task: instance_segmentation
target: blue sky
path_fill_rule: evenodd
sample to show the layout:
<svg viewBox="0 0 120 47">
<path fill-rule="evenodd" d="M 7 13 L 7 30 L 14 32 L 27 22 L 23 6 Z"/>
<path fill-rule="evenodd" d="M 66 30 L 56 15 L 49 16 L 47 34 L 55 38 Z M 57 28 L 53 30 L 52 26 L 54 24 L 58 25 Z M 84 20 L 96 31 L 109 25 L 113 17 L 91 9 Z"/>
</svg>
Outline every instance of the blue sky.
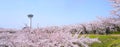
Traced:
<svg viewBox="0 0 120 47">
<path fill-rule="evenodd" d="M 0 0 L 0 27 L 5 28 L 20 28 L 24 27 L 24 24 L 28 24 L 29 19 L 28 19 L 27 15 L 29 14 L 33 14 L 34 15 L 33 20 L 33 27 L 37 27 L 37 25 L 41 27 L 42 26 L 47 26 L 60 25 L 64 25 L 75 24 L 80 23 L 87 22 L 91 21 L 96 20 L 96 16 L 107 16 L 111 15 L 109 14 L 112 9 L 111 10 L 110 2 L 107 0 Z"/>
</svg>

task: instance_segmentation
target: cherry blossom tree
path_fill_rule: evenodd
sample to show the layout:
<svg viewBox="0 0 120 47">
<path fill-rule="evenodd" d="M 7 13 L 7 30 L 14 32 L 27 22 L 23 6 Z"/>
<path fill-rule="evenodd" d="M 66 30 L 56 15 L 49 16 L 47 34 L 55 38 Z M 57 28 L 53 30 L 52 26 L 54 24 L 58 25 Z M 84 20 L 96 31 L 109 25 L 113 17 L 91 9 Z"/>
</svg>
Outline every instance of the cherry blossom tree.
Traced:
<svg viewBox="0 0 120 47">
<path fill-rule="evenodd" d="M 54 28 L 57 29 L 58 32 L 50 32 L 52 33 L 41 31 L 46 29 L 47 28 L 43 28 L 41 29 L 33 29 L 32 33 L 31 31 L 30 33 L 29 30 L 21 30 L 17 31 L 14 33 L 10 33 L 4 32 L 0 33 L 0 47 L 81 47 L 79 46 L 83 47 L 81 46 L 85 47 L 89 47 L 89 44 L 96 42 L 100 42 L 99 43 L 101 42 L 96 38 L 90 39 L 92 38 L 85 37 L 83 34 L 80 38 L 79 35 L 82 31 L 76 32 L 74 35 L 69 32 L 64 31 L 62 30 L 58 31 L 58 28 Z M 51 30 L 53 30 L 52 28 Z"/>
</svg>

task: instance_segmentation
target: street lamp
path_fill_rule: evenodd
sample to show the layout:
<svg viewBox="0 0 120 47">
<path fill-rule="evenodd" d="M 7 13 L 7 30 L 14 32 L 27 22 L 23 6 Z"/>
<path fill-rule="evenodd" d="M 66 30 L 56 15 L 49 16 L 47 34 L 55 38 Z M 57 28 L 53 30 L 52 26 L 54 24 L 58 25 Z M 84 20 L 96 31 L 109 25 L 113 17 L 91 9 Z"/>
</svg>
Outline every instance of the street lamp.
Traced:
<svg viewBox="0 0 120 47">
<path fill-rule="evenodd" d="M 30 30 L 32 27 L 32 22 L 33 14 L 29 14 L 28 17 L 30 19 L 29 22 Z"/>
</svg>

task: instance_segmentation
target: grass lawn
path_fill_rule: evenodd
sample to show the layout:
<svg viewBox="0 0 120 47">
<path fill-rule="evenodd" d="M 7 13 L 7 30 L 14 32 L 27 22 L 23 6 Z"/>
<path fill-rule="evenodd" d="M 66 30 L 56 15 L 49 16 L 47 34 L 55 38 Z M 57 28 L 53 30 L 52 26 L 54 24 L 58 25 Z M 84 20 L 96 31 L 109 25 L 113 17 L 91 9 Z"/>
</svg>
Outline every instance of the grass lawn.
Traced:
<svg viewBox="0 0 120 47">
<path fill-rule="evenodd" d="M 96 43 L 90 44 L 90 47 L 120 47 L 120 34 L 115 34 L 103 35 L 99 35 L 89 34 L 88 36 L 91 38 L 100 38 L 98 39 L 102 42 L 100 43 Z"/>
</svg>

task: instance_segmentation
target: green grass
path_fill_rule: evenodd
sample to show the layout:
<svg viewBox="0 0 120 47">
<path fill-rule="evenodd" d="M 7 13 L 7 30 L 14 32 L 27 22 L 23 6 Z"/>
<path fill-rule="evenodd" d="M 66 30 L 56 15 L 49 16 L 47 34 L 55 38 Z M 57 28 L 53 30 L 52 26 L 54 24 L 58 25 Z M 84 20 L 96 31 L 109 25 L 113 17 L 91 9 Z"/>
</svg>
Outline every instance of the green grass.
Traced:
<svg viewBox="0 0 120 47">
<path fill-rule="evenodd" d="M 107 46 L 109 47 L 120 47 L 120 39 L 114 41 L 109 45 Z"/>
<path fill-rule="evenodd" d="M 111 34 L 120 34 L 120 31 L 113 31 L 115 32 L 111 32 Z"/>
<path fill-rule="evenodd" d="M 91 35 L 87 35 L 91 38 L 100 38 L 98 39 L 102 42 L 100 43 L 94 43 L 89 46 L 92 47 L 120 47 L 120 35 L 119 34 L 115 34 L 105 35 L 99 35 L 89 34 Z"/>
</svg>

